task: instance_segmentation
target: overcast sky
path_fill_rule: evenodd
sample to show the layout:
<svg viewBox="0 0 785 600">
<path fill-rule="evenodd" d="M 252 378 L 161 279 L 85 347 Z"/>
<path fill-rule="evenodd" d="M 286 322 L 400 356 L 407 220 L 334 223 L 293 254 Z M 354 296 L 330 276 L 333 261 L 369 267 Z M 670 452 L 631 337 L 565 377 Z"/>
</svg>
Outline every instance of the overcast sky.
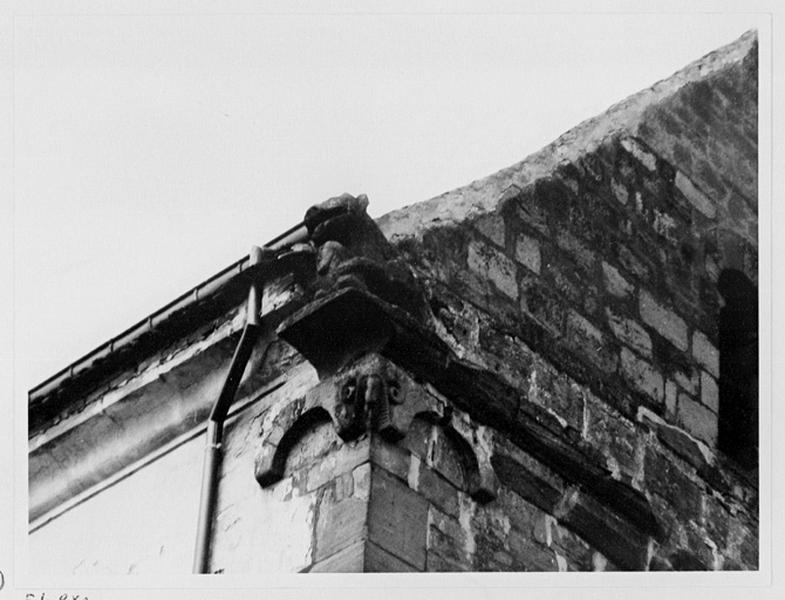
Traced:
<svg viewBox="0 0 785 600">
<path fill-rule="evenodd" d="M 753 28 L 768 26 L 760 17 L 741 15 L 363 15 L 347 16 L 303 15 L 173 16 L 17 16 L 15 34 L 14 155 L 16 357 L 21 388 L 28 389 L 161 306 L 299 220 L 308 206 L 342 192 L 367 193 L 373 216 L 426 199 L 489 174 L 526 157 L 573 126 Z"/>
</svg>

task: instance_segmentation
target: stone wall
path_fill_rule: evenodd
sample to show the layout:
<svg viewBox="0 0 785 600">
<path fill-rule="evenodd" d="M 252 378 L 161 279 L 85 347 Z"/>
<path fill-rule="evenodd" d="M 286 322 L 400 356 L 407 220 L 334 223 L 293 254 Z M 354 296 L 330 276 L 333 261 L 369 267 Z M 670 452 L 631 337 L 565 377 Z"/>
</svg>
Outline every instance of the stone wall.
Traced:
<svg viewBox="0 0 785 600">
<path fill-rule="evenodd" d="M 758 504 L 756 467 L 723 445 L 723 382 L 720 329 L 722 274 L 731 270 L 757 285 L 757 41 L 751 33 L 574 130 L 522 163 L 438 198 L 385 216 L 378 222 L 393 248 L 367 217 L 362 198 L 334 198 L 306 216 L 317 224 L 308 243 L 317 260 L 297 282 L 286 274 L 265 289 L 263 338 L 253 355 L 225 433 L 208 570 L 219 574 L 279 571 L 503 571 L 756 569 L 758 565 Z M 191 333 L 178 329 L 128 371 L 116 372 L 97 360 L 83 389 L 63 386 L 40 400 L 41 413 L 31 423 L 32 545 L 44 550 L 61 529 L 83 525 L 105 506 L 145 491 L 175 457 L 188 455 L 220 386 L 238 338 L 246 279 L 231 279 L 232 296 L 210 304 L 210 323 L 182 317 Z M 91 558 L 106 541 L 98 530 L 71 558 L 64 547 L 35 555 L 64 561 L 65 570 L 153 571 L 159 567 L 189 570 L 164 559 L 190 555 L 192 538 L 179 534 L 179 548 L 127 526 L 131 549 L 104 563 Z M 188 508 L 177 514 L 144 512 L 149 531 L 189 520 Z M 183 484 L 175 497 L 195 510 L 199 491 Z M 136 463 L 174 443 L 169 459 Z M 111 479 L 136 464 L 141 470 L 117 482 Z M 151 548 L 166 548 L 157 564 Z"/>
<path fill-rule="evenodd" d="M 718 69 L 681 85 L 658 104 L 643 107 L 632 124 L 612 131 L 579 154 L 567 147 L 550 172 L 527 176 L 527 163 L 549 160 L 561 153 L 551 148 L 506 171 L 452 193 L 428 206 L 413 207 L 384 217 L 379 223 L 431 286 L 431 302 L 445 336 L 462 355 L 498 374 L 526 398 L 510 410 L 525 415 L 533 404 L 545 409 L 565 435 L 601 458 L 613 478 L 643 493 L 664 530 L 650 545 L 646 568 L 757 568 L 757 473 L 718 451 L 720 357 L 718 324 L 722 300 L 717 284 L 723 269 L 735 269 L 757 283 L 757 45 L 751 35 L 706 60 Z M 546 511 L 533 519 L 584 538 L 602 536 L 559 514 L 573 501 L 563 494 L 554 501 L 516 481 L 528 461 L 510 454 L 500 475 L 519 496 Z M 585 569 L 607 562 L 588 559 L 589 550 L 581 557 L 561 551 L 569 567 Z M 407 233 L 400 224 L 409 222 L 411 211 L 423 223 Z M 607 559 L 614 549 L 593 545 Z M 583 130 L 604 127 L 597 122 L 582 125 Z M 510 552 L 506 544 L 496 543 L 499 551 Z M 557 536 L 540 536 L 553 544 Z M 451 208 L 450 196 L 461 196 Z"/>
</svg>

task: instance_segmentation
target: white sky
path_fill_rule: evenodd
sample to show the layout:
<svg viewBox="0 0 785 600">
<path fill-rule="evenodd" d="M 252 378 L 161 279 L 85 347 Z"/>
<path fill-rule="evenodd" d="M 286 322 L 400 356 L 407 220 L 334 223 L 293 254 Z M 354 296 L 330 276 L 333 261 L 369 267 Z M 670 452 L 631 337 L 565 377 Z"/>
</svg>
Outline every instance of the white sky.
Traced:
<svg viewBox="0 0 785 600">
<path fill-rule="evenodd" d="M 373 216 L 440 194 L 516 162 L 578 123 L 757 26 L 767 26 L 762 18 L 737 14 L 387 15 L 110 16 L 17 16 L 15 29 L 14 130 L 15 355 L 20 385 L 26 390 L 247 252 L 250 244 L 261 244 L 299 220 L 308 206 L 342 192 L 369 194 Z"/>
</svg>

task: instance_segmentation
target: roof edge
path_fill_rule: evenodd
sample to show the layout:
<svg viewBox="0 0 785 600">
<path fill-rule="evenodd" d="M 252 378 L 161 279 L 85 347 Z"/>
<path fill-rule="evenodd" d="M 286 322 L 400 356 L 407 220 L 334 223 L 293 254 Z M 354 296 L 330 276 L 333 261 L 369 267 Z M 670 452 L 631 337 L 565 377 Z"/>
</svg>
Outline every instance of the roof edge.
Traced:
<svg viewBox="0 0 785 600">
<path fill-rule="evenodd" d="M 490 175 L 430 199 L 389 212 L 377 219 L 377 224 L 391 241 L 408 238 L 422 239 L 423 234 L 433 228 L 463 222 L 494 211 L 507 196 L 510 189 L 521 190 L 538 180 L 551 174 L 560 164 L 572 162 L 594 150 L 610 137 L 620 133 L 633 131 L 642 119 L 646 108 L 664 101 L 678 92 L 687 84 L 704 79 L 732 65 L 740 63 L 758 42 L 757 30 L 751 29 L 733 41 L 692 62 L 669 77 L 614 104 L 601 114 L 583 121 L 546 146 L 514 164 Z"/>
</svg>

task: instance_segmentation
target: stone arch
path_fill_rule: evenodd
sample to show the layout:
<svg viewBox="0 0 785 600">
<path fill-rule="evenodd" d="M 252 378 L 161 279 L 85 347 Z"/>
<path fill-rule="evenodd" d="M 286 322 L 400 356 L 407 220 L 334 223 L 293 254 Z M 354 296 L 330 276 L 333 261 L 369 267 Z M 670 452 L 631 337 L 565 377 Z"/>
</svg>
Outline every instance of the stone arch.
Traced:
<svg viewBox="0 0 785 600">
<path fill-rule="evenodd" d="M 459 489 L 479 502 L 488 502 L 496 497 L 498 483 L 489 462 L 484 460 L 485 455 L 477 439 L 472 439 L 471 433 L 463 427 L 453 415 L 443 416 L 431 411 L 421 411 L 414 415 L 407 435 L 416 435 L 417 423 L 425 423 L 436 429 L 444 442 L 444 447 L 451 451 L 460 473 L 457 477 L 443 456 L 423 457 L 443 461 L 441 465 L 436 464 L 436 469 Z M 410 449 L 416 444 L 408 443 Z"/>
<path fill-rule="evenodd" d="M 322 407 L 318 406 L 305 410 L 301 415 L 289 417 L 290 423 L 282 424 L 279 437 L 272 433 L 271 438 L 278 437 L 278 439 L 269 439 L 264 442 L 268 449 L 261 455 L 256 467 L 256 479 L 262 487 L 266 487 L 278 481 L 284 476 L 288 458 L 297 443 L 310 431 L 319 425 L 328 424 L 334 429 L 334 422 L 329 412 Z"/>
</svg>

